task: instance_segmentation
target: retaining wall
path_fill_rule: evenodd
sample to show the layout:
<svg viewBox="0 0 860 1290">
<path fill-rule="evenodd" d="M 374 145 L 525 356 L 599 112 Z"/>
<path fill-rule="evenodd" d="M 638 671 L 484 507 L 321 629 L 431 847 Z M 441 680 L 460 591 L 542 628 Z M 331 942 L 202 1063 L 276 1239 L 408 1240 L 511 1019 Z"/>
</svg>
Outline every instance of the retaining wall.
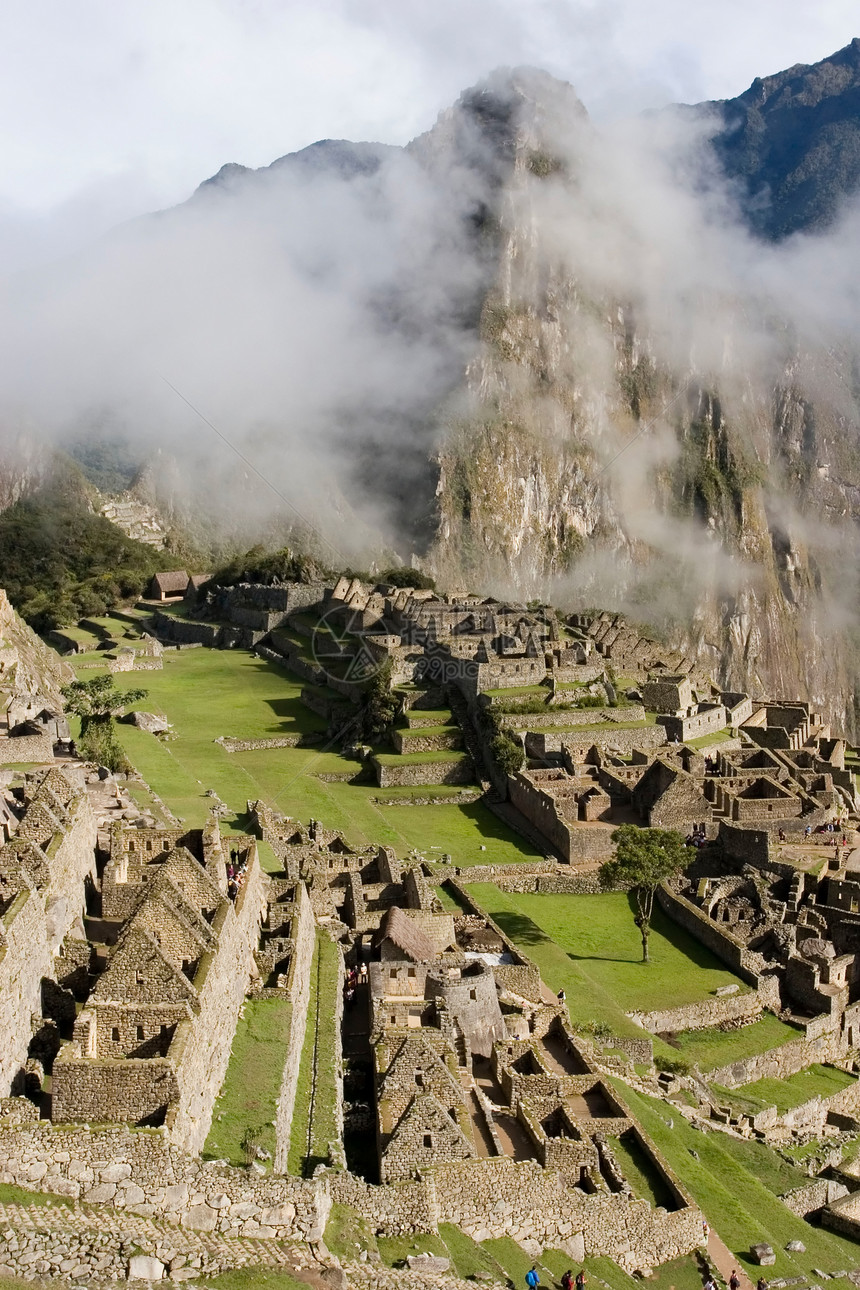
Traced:
<svg viewBox="0 0 860 1290">
<path fill-rule="evenodd" d="M 293 923 L 294 949 L 289 968 L 287 989 L 291 1002 L 290 1031 L 281 1081 L 275 1126 L 276 1132 L 275 1171 L 286 1172 L 299 1071 L 306 1027 L 310 987 L 310 978 L 315 942 L 315 924 L 310 900 L 304 883 L 298 882 L 297 888 L 296 912 Z"/>
<path fill-rule="evenodd" d="M 252 1171 L 200 1160 L 168 1142 L 165 1130 L 129 1130 L 126 1125 L 92 1130 L 85 1127 L 54 1126 L 44 1120 L 30 1125 L 0 1126 L 0 1181 L 86 1201 L 101 1202 L 145 1216 L 161 1218 L 189 1228 L 238 1236 L 309 1240 L 321 1239 L 331 1204 L 326 1187 L 318 1182 L 278 1176 L 261 1177 Z"/>
</svg>

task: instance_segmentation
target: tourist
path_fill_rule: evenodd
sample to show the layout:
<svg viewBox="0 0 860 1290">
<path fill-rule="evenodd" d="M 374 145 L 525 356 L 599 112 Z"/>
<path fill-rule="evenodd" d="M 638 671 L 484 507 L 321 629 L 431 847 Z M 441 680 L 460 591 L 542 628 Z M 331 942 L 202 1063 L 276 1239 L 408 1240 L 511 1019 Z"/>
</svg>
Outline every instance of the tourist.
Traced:
<svg viewBox="0 0 860 1290">
<path fill-rule="evenodd" d="M 729 1279 L 729 1286 L 730 1290 L 740 1290 L 741 1281 L 736 1268 L 733 1268 Z"/>
<path fill-rule="evenodd" d="M 707 1246 L 709 1237 L 710 1229 L 707 1220 L 703 1218 L 702 1223 L 703 1243 Z"/>
<path fill-rule="evenodd" d="M 539 1276 L 534 1265 L 527 1273 L 525 1279 L 527 1286 L 532 1290 L 540 1284 Z"/>
<path fill-rule="evenodd" d="M 557 997 L 560 1002 L 563 1003 L 566 1001 L 566 994 L 564 989 L 562 988 L 558 993 Z"/>
<path fill-rule="evenodd" d="M 573 1290 L 573 1275 L 572 1270 L 567 1270 L 563 1275 L 561 1279 L 561 1284 L 562 1290 Z"/>
<path fill-rule="evenodd" d="M 713 1274 L 709 1269 L 707 1277 L 703 1285 L 703 1290 L 718 1290 Z"/>
<path fill-rule="evenodd" d="M 575 1282 L 576 1290 L 584 1290 L 587 1279 L 583 1268 L 576 1274 Z"/>
<path fill-rule="evenodd" d="M 783 828 L 779 828 L 778 833 L 778 838 L 780 842 L 785 842 L 786 836 Z"/>
<path fill-rule="evenodd" d="M 768 1290 L 768 1283 L 763 1276 L 758 1279 L 756 1286 L 756 1290 Z"/>
</svg>

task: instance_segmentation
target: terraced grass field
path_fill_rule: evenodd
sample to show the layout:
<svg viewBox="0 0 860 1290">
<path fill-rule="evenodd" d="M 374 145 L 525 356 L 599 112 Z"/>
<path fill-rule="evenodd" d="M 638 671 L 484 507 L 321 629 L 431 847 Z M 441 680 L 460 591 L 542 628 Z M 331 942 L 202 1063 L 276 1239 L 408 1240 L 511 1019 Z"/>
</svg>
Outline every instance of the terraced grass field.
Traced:
<svg viewBox="0 0 860 1290">
<path fill-rule="evenodd" d="M 541 895 L 504 892 L 490 882 L 470 885 L 470 893 L 539 967 L 544 978 L 554 991 L 564 988 L 573 1025 L 607 1024 L 619 1035 L 643 1034 L 625 1013 L 675 1007 L 709 998 L 717 987 L 731 983 L 747 989 L 720 961 L 658 908 L 654 913 L 650 943 L 651 963 L 642 964 L 640 940 L 629 898 L 621 892 L 596 895 Z M 655 1051 L 670 1055 L 673 1050 L 655 1037 Z"/>
<path fill-rule="evenodd" d="M 321 734 L 326 723 L 301 702 L 302 681 L 279 666 L 243 651 L 198 649 L 165 652 L 163 671 L 116 674 L 118 689 L 142 687 L 149 692 L 138 708 L 164 714 L 174 727 L 174 737 L 164 742 L 131 726 L 121 725 L 117 731 L 132 763 L 173 812 L 191 825 L 202 825 L 211 806 L 205 791 L 212 787 L 240 818 L 248 799 L 262 798 L 284 813 L 306 821 L 313 816 L 342 831 L 354 844 L 378 843 L 392 846 L 403 856 L 415 847 L 432 859 L 448 852 L 460 866 L 490 862 L 507 863 L 536 858 L 538 853 L 478 801 L 427 806 L 377 804 L 372 800 L 379 795 L 408 798 L 412 793 L 380 789 L 374 785 L 324 781 L 320 774 L 355 775 L 362 766 L 325 747 L 261 749 L 229 754 L 214 740 L 223 734 L 245 739 L 276 737 L 287 734 Z M 81 680 L 98 675 L 98 669 L 81 670 Z"/>
</svg>

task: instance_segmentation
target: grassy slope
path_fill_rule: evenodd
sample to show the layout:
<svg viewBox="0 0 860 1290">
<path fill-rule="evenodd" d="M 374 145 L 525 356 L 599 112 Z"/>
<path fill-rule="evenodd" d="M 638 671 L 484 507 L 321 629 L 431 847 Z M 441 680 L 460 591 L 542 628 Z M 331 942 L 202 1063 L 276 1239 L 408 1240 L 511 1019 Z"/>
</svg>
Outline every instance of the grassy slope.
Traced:
<svg viewBox="0 0 860 1290">
<path fill-rule="evenodd" d="M 781 1114 L 818 1096 L 829 1097 L 854 1084 L 857 1077 L 836 1068 L 819 1065 L 814 1065 L 809 1068 L 785 1079 L 763 1079 L 743 1086 L 736 1090 L 727 1090 L 715 1085 L 715 1091 L 729 1103 L 735 1103 L 743 1109 L 748 1108 L 755 1111 L 774 1105 Z"/>
<path fill-rule="evenodd" d="M 323 722 L 300 703 L 301 681 L 281 668 L 243 651 L 192 650 L 165 653 L 162 672 L 116 674 L 119 689 L 143 686 L 149 694 L 138 706 L 143 710 L 163 712 L 173 724 L 177 737 L 165 743 L 131 726 L 120 727 L 120 738 L 134 764 L 170 808 L 190 824 L 202 825 L 210 805 L 203 792 L 211 786 L 239 815 L 247 799 L 260 797 L 287 814 L 303 820 L 317 817 L 358 844 L 373 842 L 392 846 L 403 855 L 413 848 L 427 848 L 429 854 L 449 852 L 457 864 L 508 863 L 537 856 L 535 850 L 479 803 L 386 807 L 371 800 L 381 792 L 376 786 L 319 780 L 319 772 L 358 772 L 361 764 L 344 760 L 333 750 L 281 748 L 230 754 L 213 742 L 220 735 L 257 738 L 319 730 Z M 80 673 L 83 678 L 99 674 L 90 670 Z"/>
<path fill-rule="evenodd" d="M 336 1074 L 332 1058 L 335 1044 L 335 1013 L 336 993 L 340 986 L 338 955 L 337 947 L 324 932 L 318 929 L 311 971 L 311 985 L 306 1033 L 301 1057 L 288 1160 L 289 1173 L 310 1175 L 317 1164 L 328 1159 L 329 1144 L 337 1138 L 336 1107 Z M 311 1099 L 315 1078 L 316 1082 L 312 1121 Z"/>
<path fill-rule="evenodd" d="M 469 890 L 505 930 L 541 968 L 542 975 L 553 990 L 565 989 L 572 1023 L 604 1022 L 619 1034 L 642 1034 L 626 1016 L 625 1011 L 675 1007 L 707 998 L 718 986 L 738 981 L 714 956 L 659 910 L 655 910 L 651 938 L 651 964 L 642 964 L 639 938 L 627 896 L 621 893 L 578 896 L 553 896 L 502 892 L 492 883 L 473 884 Z M 655 1051 L 672 1052 L 668 1047 L 655 1040 Z"/>
<path fill-rule="evenodd" d="M 802 1036 L 803 1032 L 781 1021 L 771 1014 L 765 1014 L 760 1020 L 738 1030 L 724 1031 L 710 1028 L 678 1034 L 677 1043 L 681 1054 L 704 1071 L 716 1069 L 725 1064 L 762 1053 Z"/>
<path fill-rule="evenodd" d="M 760 1273 L 749 1257 L 750 1245 L 762 1241 L 770 1243 L 776 1252 L 776 1266 L 768 1270 L 768 1279 L 803 1275 L 811 1280 L 814 1266 L 829 1272 L 857 1267 L 859 1249 L 854 1243 L 806 1223 L 784 1206 L 764 1180 L 781 1183 L 772 1153 L 762 1146 L 762 1155 L 743 1157 L 737 1147 L 754 1150 L 761 1144 L 740 1144 L 719 1132 L 703 1133 L 695 1131 L 676 1113 L 670 1130 L 667 1120 L 671 1117 L 667 1106 L 619 1083 L 619 1088 L 637 1119 L 655 1142 L 716 1231 L 755 1280 Z M 800 1239 L 807 1248 L 804 1254 L 787 1254 L 783 1248 L 792 1239 Z M 782 1176 L 797 1179 L 790 1184 L 796 1186 L 807 1180 L 800 1170 Z M 849 1281 L 834 1283 L 848 1290 Z"/>
<path fill-rule="evenodd" d="M 275 1137 L 274 1121 L 289 1031 L 291 1005 L 288 999 L 269 998 L 246 1002 L 235 1033 L 228 1070 L 214 1110 L 213 1120 L 203 1153 L 206 1158 L 226 1158 L 233 1164 L 244 1164 L 241 1142 L 247 1128 L 261 1130 L 259 1145 L 274 1157 Z"/>
</svg>

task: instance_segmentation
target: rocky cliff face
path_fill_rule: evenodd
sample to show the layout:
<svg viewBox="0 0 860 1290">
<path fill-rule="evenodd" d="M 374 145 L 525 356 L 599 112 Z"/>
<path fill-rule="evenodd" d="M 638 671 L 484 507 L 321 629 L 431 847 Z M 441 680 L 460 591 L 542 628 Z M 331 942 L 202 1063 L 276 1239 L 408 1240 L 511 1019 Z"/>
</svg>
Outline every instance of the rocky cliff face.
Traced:
<svg viewBox="0 0 860 1290">
<path fill-rule="evenodd" d="M 718 343 L 702 349 L 693 335 L 712 308 L 705 296 L 689 314 L 690 345 L 666 340 L 666 317 L 632 275 L 623 297 L 612 265 L 596 270 L 587 257 L 607 254 L 598 231 L 590 241 L 564 235 L 563 219 L 581 223 L 590 177 L 589 126 L 567 87 L 551 88 L 514 73 L 505 110 L 499 112 L 510 170 L 495 194 L 497 273 L 482 308 L 479 351 L 468 367 L 460 396 L 449 404 L 439 458 L 439 532 L 430 560 L 443 580 L 506 591 L 520 599 L 547 597 L 560 605 L 620 607 L 690 648 L 727 685 L 808 698 L 843 726 L 855 727 L 855 681 L 858 663 L 855 564 L 860 496 L 860 429 L 852 354 L 810 347 L 783 320 L 759 319 L 750 327 L 748 300 L 730 295 L 713 303 Z M 469 114 L 468 98 L 456 110 Z"/>
</svg>

